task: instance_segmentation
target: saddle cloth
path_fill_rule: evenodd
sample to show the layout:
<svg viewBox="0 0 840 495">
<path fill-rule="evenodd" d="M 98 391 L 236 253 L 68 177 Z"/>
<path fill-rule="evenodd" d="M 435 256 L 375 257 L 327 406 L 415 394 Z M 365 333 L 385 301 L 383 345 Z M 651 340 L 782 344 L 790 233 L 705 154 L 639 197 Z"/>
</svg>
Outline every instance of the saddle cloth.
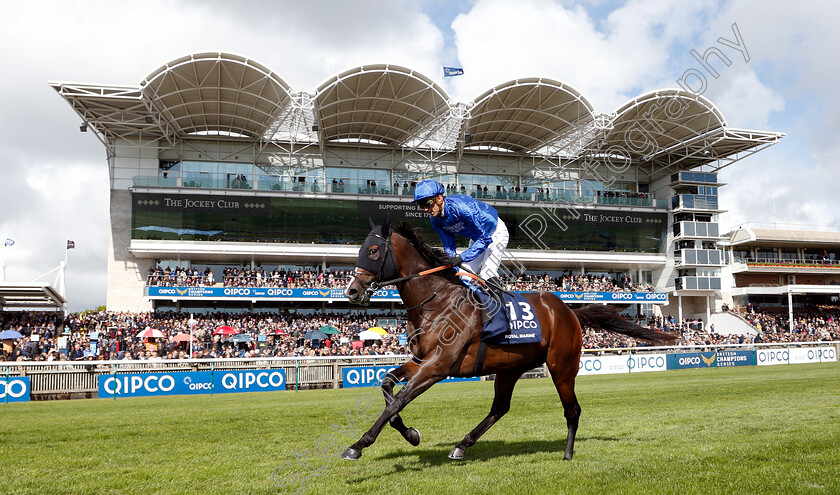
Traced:
<svg viewBox="0 0 840 495">
<path fill-rule="evenodd" d="M 506 344 L 539 343 L 542 339 L 541 328 L 530 303 L 520 294 L 504 294 L 505 305 L 502 309 L 497 300 L 481 291 L 475 290 L 473 292 L 481 304 L 485 307 L 484 312 L 490 318 L 486 318 L 482 328 L 481 340 L 489 344 Z"/>
</svg>

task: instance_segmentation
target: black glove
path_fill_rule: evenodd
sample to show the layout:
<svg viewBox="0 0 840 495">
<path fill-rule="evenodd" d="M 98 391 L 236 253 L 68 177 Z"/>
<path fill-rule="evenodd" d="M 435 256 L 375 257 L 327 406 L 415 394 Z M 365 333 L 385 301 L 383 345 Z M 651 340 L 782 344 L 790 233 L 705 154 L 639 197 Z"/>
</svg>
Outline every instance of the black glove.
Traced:
<svg viewBox="0 0 840 495">
<path fill-rule="evenodd" d="M 463 262 L 463 261 L 460 255 L 455 255 L 457 256 L 451 257 L 449 258 L 448 263 L 450 266 L 455 267 L 460 266 Z"/>
</svg>

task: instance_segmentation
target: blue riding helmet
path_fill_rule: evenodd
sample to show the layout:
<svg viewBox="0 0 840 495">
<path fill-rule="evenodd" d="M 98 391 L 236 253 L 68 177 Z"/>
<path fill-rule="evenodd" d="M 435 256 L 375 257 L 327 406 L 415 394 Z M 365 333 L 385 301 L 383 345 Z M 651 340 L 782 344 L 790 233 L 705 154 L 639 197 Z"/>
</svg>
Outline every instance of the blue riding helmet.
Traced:
<svg viewBox="0 0 840 495">
<path fill-rule="evenodd" d="M 438 194 L 445 195 L 445 187 L 436 180 L 428 179 L 420 182 L 415 188 L 414 201 L 416 202 L 431 197 L 437 196 Z"/>
</svg>

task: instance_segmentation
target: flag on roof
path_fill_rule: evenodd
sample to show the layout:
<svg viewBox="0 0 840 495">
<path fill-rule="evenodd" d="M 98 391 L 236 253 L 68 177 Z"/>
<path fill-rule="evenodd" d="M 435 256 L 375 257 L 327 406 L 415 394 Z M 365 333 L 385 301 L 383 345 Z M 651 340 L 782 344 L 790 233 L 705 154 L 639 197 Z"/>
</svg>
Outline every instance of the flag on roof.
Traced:
<svg viewBox="0 0 840 495">
<path fill-rule="evenodd" d="M 448 67 L 444 66 L 443 68 L 444 72 L 444 77 L 449 77 L 462 75 L 465 73 L 464 72 L 463 68 L 457 67 Z"/>
<path fill-rule="evenodd" d="M 75 248 L 75 244 L 74 241 L 70 240 L 67 240 L 67 249 L 71 249 Z"/>
<path fill-rule="evenodd" d="M 10 238 L 6 238 L 5 243 L 4 245 L 8 247 L 8 246 L 12 246 L 16 243 L 15 242 L 14 240 Z"/>
</svg>

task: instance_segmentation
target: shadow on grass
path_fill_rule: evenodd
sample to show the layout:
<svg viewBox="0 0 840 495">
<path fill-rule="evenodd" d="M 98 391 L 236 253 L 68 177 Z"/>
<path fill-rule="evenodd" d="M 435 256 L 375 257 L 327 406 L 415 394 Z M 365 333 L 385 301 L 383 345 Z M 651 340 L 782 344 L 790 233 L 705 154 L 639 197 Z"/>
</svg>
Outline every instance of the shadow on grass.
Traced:
<svg viewBox="0 0 840 495">
<path fill-rule="evenodd" d="M 407 445 L 399 450 L 382 455 L 372 460 L 379 462 L 394 460 L 400 461 L 393 465 L 393 471 L 383 475 L 396 474 L 412 471 L 422 471 L 429 467 L 448 465 L 468 465 L 474 462 L 482 462 L 498 458 L 513 457 L 541 453 L 556 453 L 558 461 L 562 459 L 565 447 L 565 437 L 561 440 L 517 441 L 480 441 L 466 450 L 465 456 L 462 461 L 449 460 L 448 455 L 454 444 L 439 443 L 427 448 L 413 448 Z M 617 442 L 623 440 L 616 437 L 592 436 L 578 436 L 575 444 L 592 440 L 599 441 Z M 361 483 L 369 479 L 382 477 L 383 473 L 348 480 L 349 483 Z M 403 463 L 415 464 L 412 458 L 416 458 L 418 466 L 408 467 Z"/>
</svg>

